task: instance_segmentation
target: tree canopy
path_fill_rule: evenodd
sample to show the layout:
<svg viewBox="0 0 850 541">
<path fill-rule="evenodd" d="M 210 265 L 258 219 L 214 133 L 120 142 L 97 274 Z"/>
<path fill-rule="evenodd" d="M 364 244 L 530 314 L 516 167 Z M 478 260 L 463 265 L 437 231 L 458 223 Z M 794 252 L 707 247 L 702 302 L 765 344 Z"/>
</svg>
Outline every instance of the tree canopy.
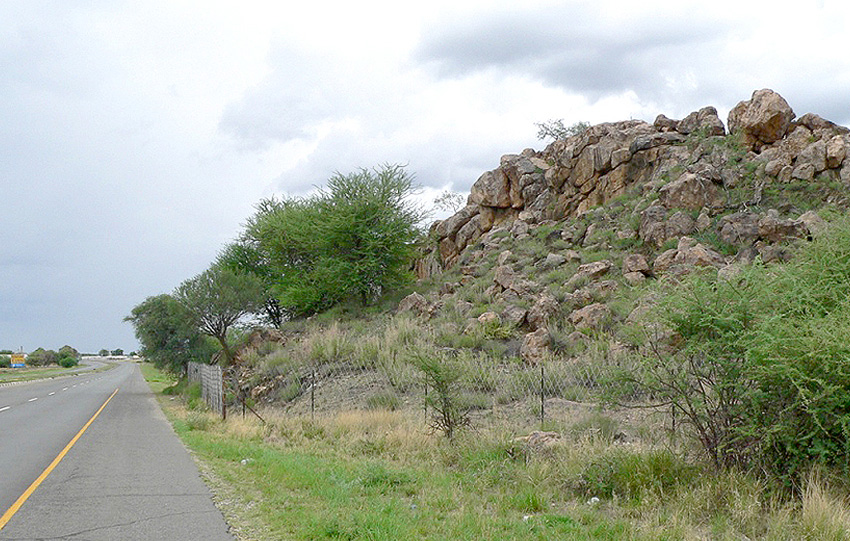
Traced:
<svg viewBox="0 0 850 541">
<path fill-rule="evenodd" d="M 373 302 L 386 291 L 412 279 L 409 270 L 421 232 L 417 226 L 427 215 L 413 204 L 410 197 L 415 191 L 412 178 L 400 165 L 387 165 L 373 170 L 362 169 L 347 175 L 335 174 L 318 194 L 309 198 L 267 199 L 258 205 L 256 214 L 250 218 L 239 241 L 226 250 L 226 259 L 246 271 L 259 275 L 278 302 L 283 315 L 290 317 L 310 315 L 349 298 L 355 298 L 365 305 Z"/>
<path fill-rule="evenodd" d="M 185 281 L 176 289 L 174 297 L 184 310 L 190 324 L 200 332 L 216 339 L 220 343 L 227 365 L 233 362 L 234 354 L 227 340 L 228 331 L 243 317 L 258 312 L 262 306 L 264 294 L 263 285 L 259 278 L 251 274 L 235 272 L 221 265 L 212 265 L 209 269 L 198 275 Z"/>
<path fill-rule="evenodd" d="M 214 350 L 194 325 L 191 318 L 183 306 L 172 295 L 163 294 L 150 297 L 132 309 L 132 314 L 124 319 L 133 324 L 136 336 L 141 346 L 140 354 L 158 367 L 179 374 L 184 373 L 189 361 L 208 362 Z M 109 350 L 103 349 L 99 352 L 103 356 L 109 355 Z"/>
</svg>

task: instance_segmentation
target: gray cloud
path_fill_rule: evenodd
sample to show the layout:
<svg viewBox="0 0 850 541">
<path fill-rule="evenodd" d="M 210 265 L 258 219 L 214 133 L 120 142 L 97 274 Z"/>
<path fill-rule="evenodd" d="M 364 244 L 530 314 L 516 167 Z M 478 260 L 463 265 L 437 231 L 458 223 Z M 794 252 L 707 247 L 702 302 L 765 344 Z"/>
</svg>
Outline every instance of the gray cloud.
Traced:
<svg viewBox="0 0 850 541">
<path fill-rule="evenodd" d="M 435 63 L 440 75 L 459 77 L 476 70 L 494 69 L 522 73 L 571 92 L 581 93 L 595 99 L 629 90 L 662 94 L 665 87 L 665 72 L 676 72 L 693 60 L 695 53 L 710 54 L 732 30 L 715 19 L 694 17 L 687 25 L 652 12 L 635 16 L 615 17 L 610 14 L 611 6 L 582 4 L 572 4 L 519 12 L 491 12 L 472 19 L 440 20 L 427 31 L 417 55 L 421 61 Z"/>
<path fill-rule="evenodd" d="M 121 320 L 144 297 L 169 290 L 207 265 L 222 242 L 235 233 L 256 192 L 248 179 L 236 194 L 226 173 L 236 169 L 228 157 L 223 168 L 203 135 L 186 133 L 185 111 L 161 100 L 154 82 L 139 79 L 144 51 L 119 47 L 110 33 L 121 18 L 111 19 L 125 8 L 116 3 L 87 4 L 84 10 L 69 3 L 8 2 L 0 5 L 0 198 L 4 203 L 0 227 L 0 347 L 57 348 L 67 343 L 87 352 L 106 348 L 136 349 L 132 328 Z M 151 29 L 130 25 L 136 37 L 157 40 Z M 134 36 L 124 33 L 121 37 L 133 42 Z"/>
<path fill-rule="evenodd" d="M 274 12 L 274 3 L 227 8 L 220 4 L 159 2 L 36 2 L 9 0 L 0 4 L 0 201 L 0 347 L 58 347 L 67 342 L 80 349 L 135 348 L 132 329 L 120 320 L 146 296 L 167 292 L 208 265 L 222 244 L 233 238 L 259 198 L 281 192 L 302 195 L 334 174 L 388 162 L 406 163 L 422 185 L 466 191 L 483 171 L 497 167 L 500 156 L 536 144 L 534 122 L 566 115 L 590 115 L 572 120 L 618 120 L 633 114 L 682 116 L 706 104 L 727 110 L 757 88 L 771 87 L 783 94 L 799 115 L 811 110 L 839 123 L 850 123 L 846 99 L 850 67 L 843 51 L 843 21 L 834 16 L 832 26 L 816 25 L 803 37 L 782 30 L 787 13 L 762 12 L 771 21 L 756 35 L 749 29 L 765 24 L 752 13 L 701 4 L 654 2 L 637 4 L 573 2 L 558 6 L 460 11 L 461 7 L 441 6 L 431 21 L 409 21 L 406 9 L 388 10 L 405 19 L 377 20 L 389 11 L 380 6 L 350 9 L 347 16 L 367 16 L 370 47 L 358 49 L 354 30 L 338 43 L 332 30 L 322 35 L 321 46 L 299 33 L 290 10 Z M 328 27 L 346 31 L 365 21 L 336 20 L 328 13 Z M 403 29 L 385 40 L 376 28 Z M 422 36 L 412 55 L 407 38 Z M 832 46 L 816 42 L 832 36 Z"/>
<path fill-rule="evenodd" d="M 704 105 L 713 105 L 725 112 L 756 89 L 768 87 L 783 93 L 796 110 L 815 112 L 845 125 L 850 119 L 845 97 L 850 86 L 850 61 L 832 41 L 846 22 L 846 10 L 836 5 L 831 13 L 809 5 L 787 7 L 747 5 L 736 11 L 725 11 L 731 6 L 687 3 L 625 6 L 621 4 L 570 2 L 563 5 L 524 10 L 494 11 L 474 17 L 443 17 L 431 23 L 416 54 L 417 59 L 432 66 L 438 77 L 461 79 L 477 72 L 494 71 L 504 76 L 524 76 L 569 93 L 580 94 L 592 102 L 632 91 L 640 102 L 665 114 L 681 116 Z M 793 18 L 818 22 L 818 30 L 791 32 Z"/>
</svg>

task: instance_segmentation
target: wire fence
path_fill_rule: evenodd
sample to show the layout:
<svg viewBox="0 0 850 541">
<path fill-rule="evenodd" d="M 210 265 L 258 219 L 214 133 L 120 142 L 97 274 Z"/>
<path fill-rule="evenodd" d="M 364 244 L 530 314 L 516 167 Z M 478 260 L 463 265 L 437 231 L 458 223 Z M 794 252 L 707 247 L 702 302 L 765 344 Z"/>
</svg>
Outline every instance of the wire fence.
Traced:
<svg viewBox="0 0 850 541">
<path fill-rule="evenodd" d="M 605 396 L 615 392 L 620 396 L 629 396 L 629 392 L 611 376 L 618 363 L 610 356 L 589 361 L 545 361 L 534 365 L 511 359 L 496 363 L 490 356 L 440 356 L 439 362 L 430 364 L 408 359 L 371 364 L 353 362 L 291 363 L 264 370 L 262 375 L 243 372 L 239 382 L 240 393 L 254 404 L 273 403 L 292 415 L 326 416 L 352 410 L 401 409 L 421 409 L 425 421 L 432 418 L 434 405 L 446 395 L 456 409 L 478 422 L 497 421 L 506 418 L 529 426 L 542 425 L 578 408 L 588 408 L 601 404 Z"/>
<path fill-rule="evenodd" d="M 256 410 L 257 406 L 272 406 L 292 416 L 326 417 L 345 412 L 364 410 L 404 410 L 421 412 L 423 422 L 432 424 L 442 399 L 447 397 L 452 407 L 478 425 L 493 423 L 536 427 L 602 405 L 610 395 L 639 401 L 641 397 L 615 378 L 614 373 L 622 367 L 623 357 L 609 352 L 579 360 L 550 359 L 534 364 L 525 363 L 512 356 L 496 362 L 492 356 L 450 352 L 430 357 L 431 363 L 401 355 L 382 355 L 380 360 L 368 363 L 346 360 L 321 362 L 298 360 L 251 368 L 247 364 L 232 372 L 219 366 L 189 363 L 189 380 L 200 382 L 203 400 L 213 412 L 226 417 L 228 406 L 251 412 L 261 418 Z"/>
<path fill-rule="evenodd" d="M 221 366 L 217 365 L 211 365 L 194 362 L 189 362 L 187 369 L 187 376 L 190 383 L 199 383 L 201 387 L 201 397 L 205 404 L 214 412 L 226 418 L 226 404 L 224 390 L 223 372 Z"/>
</svg>

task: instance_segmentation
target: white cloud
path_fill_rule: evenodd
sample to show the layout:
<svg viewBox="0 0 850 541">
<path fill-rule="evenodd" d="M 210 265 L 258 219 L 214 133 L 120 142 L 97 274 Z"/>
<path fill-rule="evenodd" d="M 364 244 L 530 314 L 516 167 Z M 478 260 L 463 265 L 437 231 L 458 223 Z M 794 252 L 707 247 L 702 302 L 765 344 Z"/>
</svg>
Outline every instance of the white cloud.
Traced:
<svg viewBox="0 0 850 541">
<path fill-rule="evenodd" d="M 786 5 L 773 2 L 568 2 L 536 1 L 336 2 L 324 0 L 294 4 L 264 1 L 34 2 L 19 0 L 0 3 L 0 200 L 0 348 L 74 345 L 80 349 L 134 348 L 130 327 L 119 321 L 143 297 L 167 291 L 206 266 L 223 243 L 235 236 L 259 199 L 276 193 L 303 194 L 333 174 L 387 162 L 404 163 L 424 186 L 423 202 L 445 189 L 465 192 L 483 171 L 497 167 L 501 155 L 538 145 L 534 123 L 552 118 L 596 122 L 683 115 L 704 105 L 716 105 L 722 114 L 757 88 L 771 87 L 783 94 L 798 114 L 811 111 L 844 124 L 850 122 L 846 98 L 850 75 L 844 44 L 848 7 L 838 0 L 806 1 Z"/>
</svg>

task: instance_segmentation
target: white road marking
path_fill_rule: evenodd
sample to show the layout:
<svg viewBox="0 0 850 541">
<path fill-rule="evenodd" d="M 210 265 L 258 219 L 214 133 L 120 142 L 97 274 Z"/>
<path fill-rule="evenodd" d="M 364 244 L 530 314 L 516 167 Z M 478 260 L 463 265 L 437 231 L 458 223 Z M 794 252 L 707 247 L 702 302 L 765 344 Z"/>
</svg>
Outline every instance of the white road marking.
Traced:
<svg viewBox="0 0 850 541">
<path fill-rule="evenodd" d="M 64 391 L 65 391 L 69 388 L 67 387 L 66 387 L 61 390 Z"/>
<path fill-rule="evenodd" d="M 32 402 L 38 400 L 38 397 L 36 397 L 29 399 L 28 402 Z"/>
<path fill-rule="evenodd" d="M 10 409 L 10 406 L 7 406 L 0 408 L 0 412 L 2 412 Z"/>
<path fill-rule="evenodd" d="M 48 396 L 52 396 L 55 395 L 55 392 L 50 392 Z"/>
</svg>

